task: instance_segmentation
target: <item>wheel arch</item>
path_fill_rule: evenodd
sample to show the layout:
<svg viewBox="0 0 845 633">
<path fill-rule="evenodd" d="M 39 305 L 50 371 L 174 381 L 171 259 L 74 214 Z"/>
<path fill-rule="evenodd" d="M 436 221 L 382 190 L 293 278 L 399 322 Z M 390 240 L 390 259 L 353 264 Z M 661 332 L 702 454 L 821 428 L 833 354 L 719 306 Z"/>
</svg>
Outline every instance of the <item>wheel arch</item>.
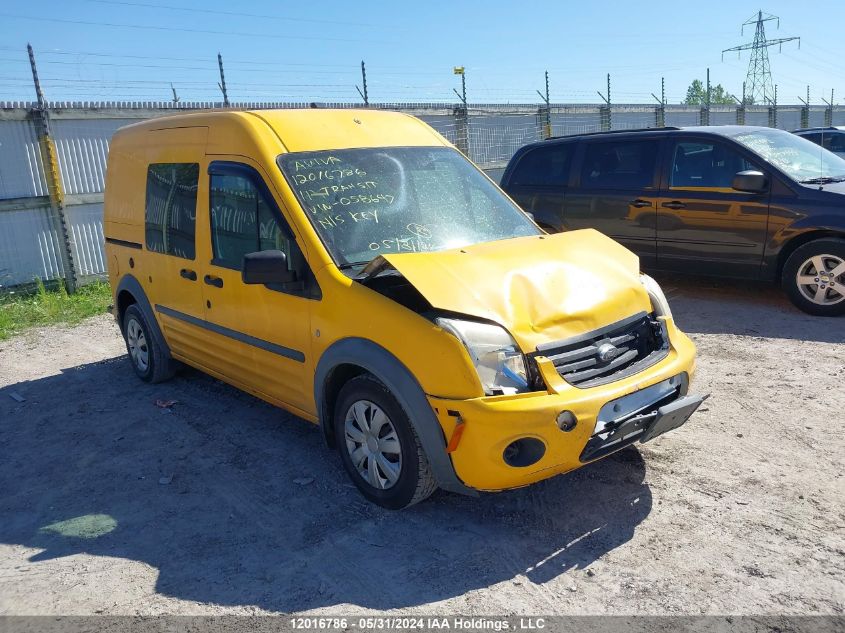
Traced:
<svg viewBox="0 0 845 633">
<path fill-rule="evenodd" d="M 360 338 L 347 338 L 333 343 L 322 355 L 315 370 L 314 391 L 318 411 L 319 425 L 328 446 L 334 446 L 332 423 L 337 396 L 343 385 L 353 377 L 366 373 L 378 379 L 388 388 L 407 414 L 427 456 L 438 485 L 443 489 L 464 494 L 477 495 L 475 491 L 461 482 L 446 451 L 446 444 L 440 424 L 429 403 L 424 391 L 408 368 L 386 349 L 371 341 Z"/>
<path fill-rule="evenodd" d="M 778 254 L 777 267 L 777 283 L 781 283 L 784 267 L 788 259 L 796 250 L 802 246 L 816 240 L 830 238 L 845 240 L 845 232 L 828 229 L 817 229 L 808 231 L 797 235 L 784 243 Z"/>
<path fill-rule="evenodd" d="M 123 330 L 123 319 L 126 309 L 131 305 L 136 305 L 141 311 L 145 318 L 153 336 L 166 358 L 172 358 L 169 348 L 157 321 L 151 305 L 139 281 L 133 275 L 124 275 L 119 282 L 115 292 L 116 300 L 116 317 L 119 327 Z"/>
</svg>

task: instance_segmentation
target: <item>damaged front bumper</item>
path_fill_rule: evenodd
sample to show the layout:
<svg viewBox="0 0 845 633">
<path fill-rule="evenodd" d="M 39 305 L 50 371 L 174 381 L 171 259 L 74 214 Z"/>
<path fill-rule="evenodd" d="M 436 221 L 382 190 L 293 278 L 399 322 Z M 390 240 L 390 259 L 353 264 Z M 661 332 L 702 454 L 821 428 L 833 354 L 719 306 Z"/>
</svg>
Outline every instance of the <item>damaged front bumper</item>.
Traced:
<svg viewBox="0 0 845 633">
<path fill-rule="evenodd" d="M 666 319 L 671 348 L 662 360 L 642 371 L 614 382 L 587 388 L 574 387 L 562 379 L 550 362 L 537 363 L 548 391 L 478 398 L 460 401 L 428 397 L 441 424 L 457 476 L 468 486 L 481 490 L 500 490 L 527 485 L 574 469 L 638 441 L 648 441 L 684 423 L 704 399 L 686 394 L 695 366 L 695 347 L 691 340 L 677 329 L 671 319 Z M 575 424 L 565 423 L 574 418 Z"/>
<path fill-rule="evenodd" d="M 598 415 L 594 432 L 585 446 L 579 458 L 584 463 L 598 459 L 637 441 L 647 442 L 684 424 L 707 397 L 687 395 L 688 383 L 686 374 L 680 374 L 639 391 L 610 402 L 603 406 Z"/>
</svg>

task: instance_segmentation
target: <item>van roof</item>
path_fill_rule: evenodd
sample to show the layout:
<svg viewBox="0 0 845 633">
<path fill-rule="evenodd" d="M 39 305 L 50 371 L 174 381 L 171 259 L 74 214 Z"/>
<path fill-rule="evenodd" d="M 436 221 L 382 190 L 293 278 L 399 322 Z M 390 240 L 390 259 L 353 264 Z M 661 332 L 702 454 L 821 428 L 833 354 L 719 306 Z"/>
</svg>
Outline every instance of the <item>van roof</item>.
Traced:
<svg viewBox="0 0 845 633">
<path fill-rule="evenodd" d="M 366 109 L 306 109 L 238 110 L 226 109 L 175 115 L 155 118 L 121 128 L 121 136 L 141 132 L 174 128 L 208 126 L 213 136 L 215 128 L 235 127 L 234 131 L 263 135 L 273 132 L 288 152 L 370 147 L 401 146 L 448 146 L 449 142 L 420 120 L 404 113 Z"/>
</svg>

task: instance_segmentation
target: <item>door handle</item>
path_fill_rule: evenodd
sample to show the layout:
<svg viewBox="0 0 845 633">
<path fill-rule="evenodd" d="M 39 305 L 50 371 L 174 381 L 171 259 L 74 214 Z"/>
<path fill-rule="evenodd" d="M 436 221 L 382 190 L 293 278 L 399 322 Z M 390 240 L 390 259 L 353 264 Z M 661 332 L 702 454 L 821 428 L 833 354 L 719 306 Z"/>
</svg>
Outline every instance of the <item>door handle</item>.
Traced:
<svg viewBox="0 0 845 633">
<path fill-rule="evenodd" d="M 678 201 L 674 201 L 662 204 L 662 207 L 674 210 L 682 209 L 686 208 L 686 204 Z"/>
<path fill-rule="evenodd" d="M 223 279 L 219 277 L 209 275 L 205 275 L 204 279 L 204 283 L 208 285 L 214 286 L 218 288 L 223 288 Z"/>
<path fill-rule="evenodd" d="M 652 202 L 647 200 L 637 199 L 630 202 L 630 206 L 637 208 L 652 207 Z"/>
<path fill-rule="evenodd" d="M 184 268 L 180 270 L 180 276 L 191 281 L 197 281 L 197 275 L 195 271 Z"/>
</svg>

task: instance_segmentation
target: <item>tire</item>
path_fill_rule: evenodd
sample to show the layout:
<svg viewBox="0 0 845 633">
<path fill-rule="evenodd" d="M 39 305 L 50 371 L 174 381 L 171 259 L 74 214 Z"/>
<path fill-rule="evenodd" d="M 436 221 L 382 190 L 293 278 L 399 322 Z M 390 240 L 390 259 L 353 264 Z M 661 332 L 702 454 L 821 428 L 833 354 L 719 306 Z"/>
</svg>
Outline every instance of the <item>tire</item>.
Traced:
<svg viewBox="0 0 845 633">
<path fill-rule="evenodd" d="M 833 317 L 845 314 L 845 239 L 833 238 L 825 238 L 812 241 L 797 248 L 786 261 L 782 273 L 782 285 L 792 302 L 801 310 L 812 315 Z"/>
<path fill-rule="evenodd" d="M 360 375 L 347 382 L 339 392 L 334 413 L 334 429 L 337 447 L 345 469 L 355 485 L 368 500 L 384 508 L 396 510 L 408 507 L 426 499 L 436 490 L 437 484 L 425 453 L 406 413 L 385 385 L 370 375 Z M 381 420 L 378 430 L 372 423 Z"/>
<path fill-rule="evenodd" d="M 164 351 L 151 334 L 151 330 L 141 310 L 136 305 L 132 305 L 127 308 L 123 318 L 123 333 L 130 362 L 135 372 L 144 382 L 157 383 L 170 379 L 176 372 L 176 362 L 165 355 Z"/>
</svg>

